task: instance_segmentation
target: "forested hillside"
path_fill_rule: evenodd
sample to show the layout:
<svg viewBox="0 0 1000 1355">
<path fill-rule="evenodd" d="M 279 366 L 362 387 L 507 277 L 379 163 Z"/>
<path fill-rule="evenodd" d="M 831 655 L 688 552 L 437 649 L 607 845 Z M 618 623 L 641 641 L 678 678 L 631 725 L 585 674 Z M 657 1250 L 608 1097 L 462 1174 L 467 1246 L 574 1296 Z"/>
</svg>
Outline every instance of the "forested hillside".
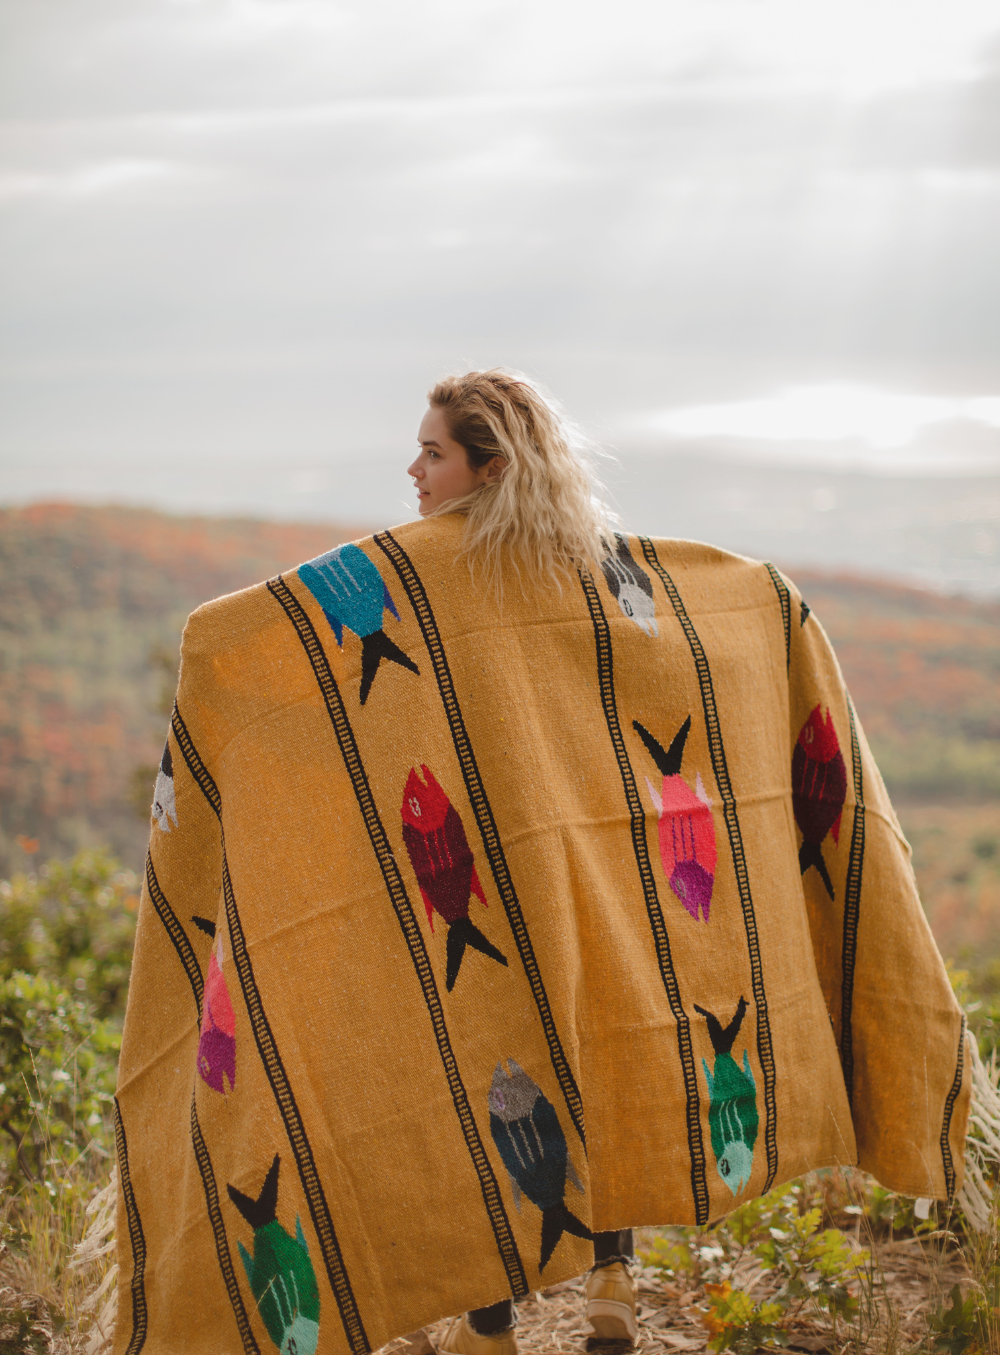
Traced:
<svg viewBox="0 0 1000 1355">
<path fill-rule="evenodd" d="M 365 531 L 363 526 L 293 525 L 244 520 L 173 517 L 148 511 L 41 505 L 0 515 L 0 876 L 90 844 L 108 844 L 132 867 L 141 864 L 148 824 L 144 813 L 166 725 L 180 632 L 186 615 L 203 601 L 271 576 Z M 924 897 L 936 927 L 953 954 L 972 944 L 1000 953 L 1000 608 L 862 578 L 822 576 L 790 568 L 793 576 L 834 641 L 861 717 L 915 849 Z"/>
<path fill-rule="evenodd" d="M 314 524 L 302 526 L 233 519 L 181 518 L 148 511 L 40 505 L 0 514 L 0 876 L 50 855 L 66 855 L 90 843 L 107 843 L 131 865 L 140 864 L 149 827 L 130 803 L 136 768 L 156 764 L 166 728 L 162 687 L 169 686 L 182 626 L 188 613 L 205 600 L 255 583 L 364 532 L 364 528 Z"/>
</svg>

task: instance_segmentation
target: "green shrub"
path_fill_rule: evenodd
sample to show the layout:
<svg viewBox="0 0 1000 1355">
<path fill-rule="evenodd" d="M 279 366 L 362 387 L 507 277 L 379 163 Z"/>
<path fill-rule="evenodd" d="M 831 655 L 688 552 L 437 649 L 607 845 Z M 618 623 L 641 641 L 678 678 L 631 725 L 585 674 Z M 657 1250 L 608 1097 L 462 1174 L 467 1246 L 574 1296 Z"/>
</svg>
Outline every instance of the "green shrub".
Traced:
<svg viewBox="0 0 1000 1355">
<path fill-rule="evenodd" d="M 110 1136 L 110 1104 L 113 1098 L 120 1036 L 109 1021 L 96 1017 L 90 1004 L 45 977 L 16 972 L 0 983 L 0 1130 L 0 1171 L 8 1182 L 46 1182 L 96 1143 L 102 1152 Z"/>
<path fill-rule="evenodd" d="M 138 887 L 134 872 L 124 870 L 108 852 L 84 851 L 67 862 L 51 861 L 35 875 L 21 875 L 0 883 L 0 980 L 20 971 L 40 974 L 90 1002 L 99 1018 L 123 1016 L 134 937 Z"/>
</svg>

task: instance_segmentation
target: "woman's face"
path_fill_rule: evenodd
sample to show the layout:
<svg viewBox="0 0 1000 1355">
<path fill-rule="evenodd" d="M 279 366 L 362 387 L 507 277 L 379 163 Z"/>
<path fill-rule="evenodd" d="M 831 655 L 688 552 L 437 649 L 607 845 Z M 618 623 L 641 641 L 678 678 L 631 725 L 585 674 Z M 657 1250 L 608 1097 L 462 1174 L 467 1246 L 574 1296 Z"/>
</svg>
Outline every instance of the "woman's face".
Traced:
<svg viewBox="0 0 1000 1355">
<path fill-rule="evenodd" d="M 421 451 L 407 471 L 414 479 L 418 495 L 418 511 L 424 517 L 449 500 L 464 497 L 501 472 L 502 458 L 495 458 L 480 469 L 474 469 L 470 466 L 465 449 L 450 437 L 443 410 L 432 406 L 424 416 L 417 435 Z"/>
</svg>

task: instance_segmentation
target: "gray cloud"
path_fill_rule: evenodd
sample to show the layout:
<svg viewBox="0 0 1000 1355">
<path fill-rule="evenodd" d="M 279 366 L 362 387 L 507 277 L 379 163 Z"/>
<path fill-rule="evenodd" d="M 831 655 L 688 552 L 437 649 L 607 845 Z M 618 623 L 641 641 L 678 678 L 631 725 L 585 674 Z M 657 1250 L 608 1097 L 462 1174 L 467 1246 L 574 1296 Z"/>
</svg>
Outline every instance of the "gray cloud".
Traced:
<svg viewBox="0 0 1000 1355">
<path fill-rule="evenodd" d="M 937 394 L 993 395 L 1000 336 L 995 321 L 1000 295 L 1000 73 L 987 10 L 939 6 L 942 52 L 928 55 L 910 33 L 909 6 L 875 5 L 892 30 L 870 36 L 889 73 L 872 83 L 844 40 L 836 70 L 796 17 L 808 9 L 817 24 L 830 7 L 724 3 L 534 4 L 334 4 L 298 0 L 36 0 L 31 6 L 3 4 L 0 213 L 7 270 L 0 335 L 5 426 L 0 497 L 112 484 L 123 498 L 164 500 L 163 465 L 190 457 L 224 484 L 234 465 L 291 466 L 304 477 L 356 455 L 379 459 L 408 447 L 424 389 L 444 366 L 505 362 L 536 372 L 597 432 L 615 436 L 630 417 L 673 404 L 753 396 L 780 383 L 851 379 Z"/>
</svg>

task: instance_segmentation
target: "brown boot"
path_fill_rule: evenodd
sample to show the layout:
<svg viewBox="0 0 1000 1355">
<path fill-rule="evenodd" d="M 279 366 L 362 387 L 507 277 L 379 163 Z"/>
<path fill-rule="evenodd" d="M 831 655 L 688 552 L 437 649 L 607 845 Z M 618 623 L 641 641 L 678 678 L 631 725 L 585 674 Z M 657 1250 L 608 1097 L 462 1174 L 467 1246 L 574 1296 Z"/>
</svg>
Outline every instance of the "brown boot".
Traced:
<svg viewBox="0 0 1000 1355">
<path fill-rule="evenodd" d="M 443 1337 L 437 1344 L 438 1351 L 445 1355 L 518 1355 L 518 1349 L 514 1327 L 489 1337 L 476 1333 L 469 1322 L 467 1314 L 460 1317 L 452 1319 Z"/>
<path fill-rule="evenodd" d="M 586 1316 L 597 1338 L 604 1341 L 628 1341 L 634 1344 L 638 1336 L 638 1325 L 636 1317 L 637 1297 L 637 1285 L 625 1264 L 619 1261 L 594 1269 L 587 1278 L 585 1289 L 586 1301 Z"/>
</svg>

